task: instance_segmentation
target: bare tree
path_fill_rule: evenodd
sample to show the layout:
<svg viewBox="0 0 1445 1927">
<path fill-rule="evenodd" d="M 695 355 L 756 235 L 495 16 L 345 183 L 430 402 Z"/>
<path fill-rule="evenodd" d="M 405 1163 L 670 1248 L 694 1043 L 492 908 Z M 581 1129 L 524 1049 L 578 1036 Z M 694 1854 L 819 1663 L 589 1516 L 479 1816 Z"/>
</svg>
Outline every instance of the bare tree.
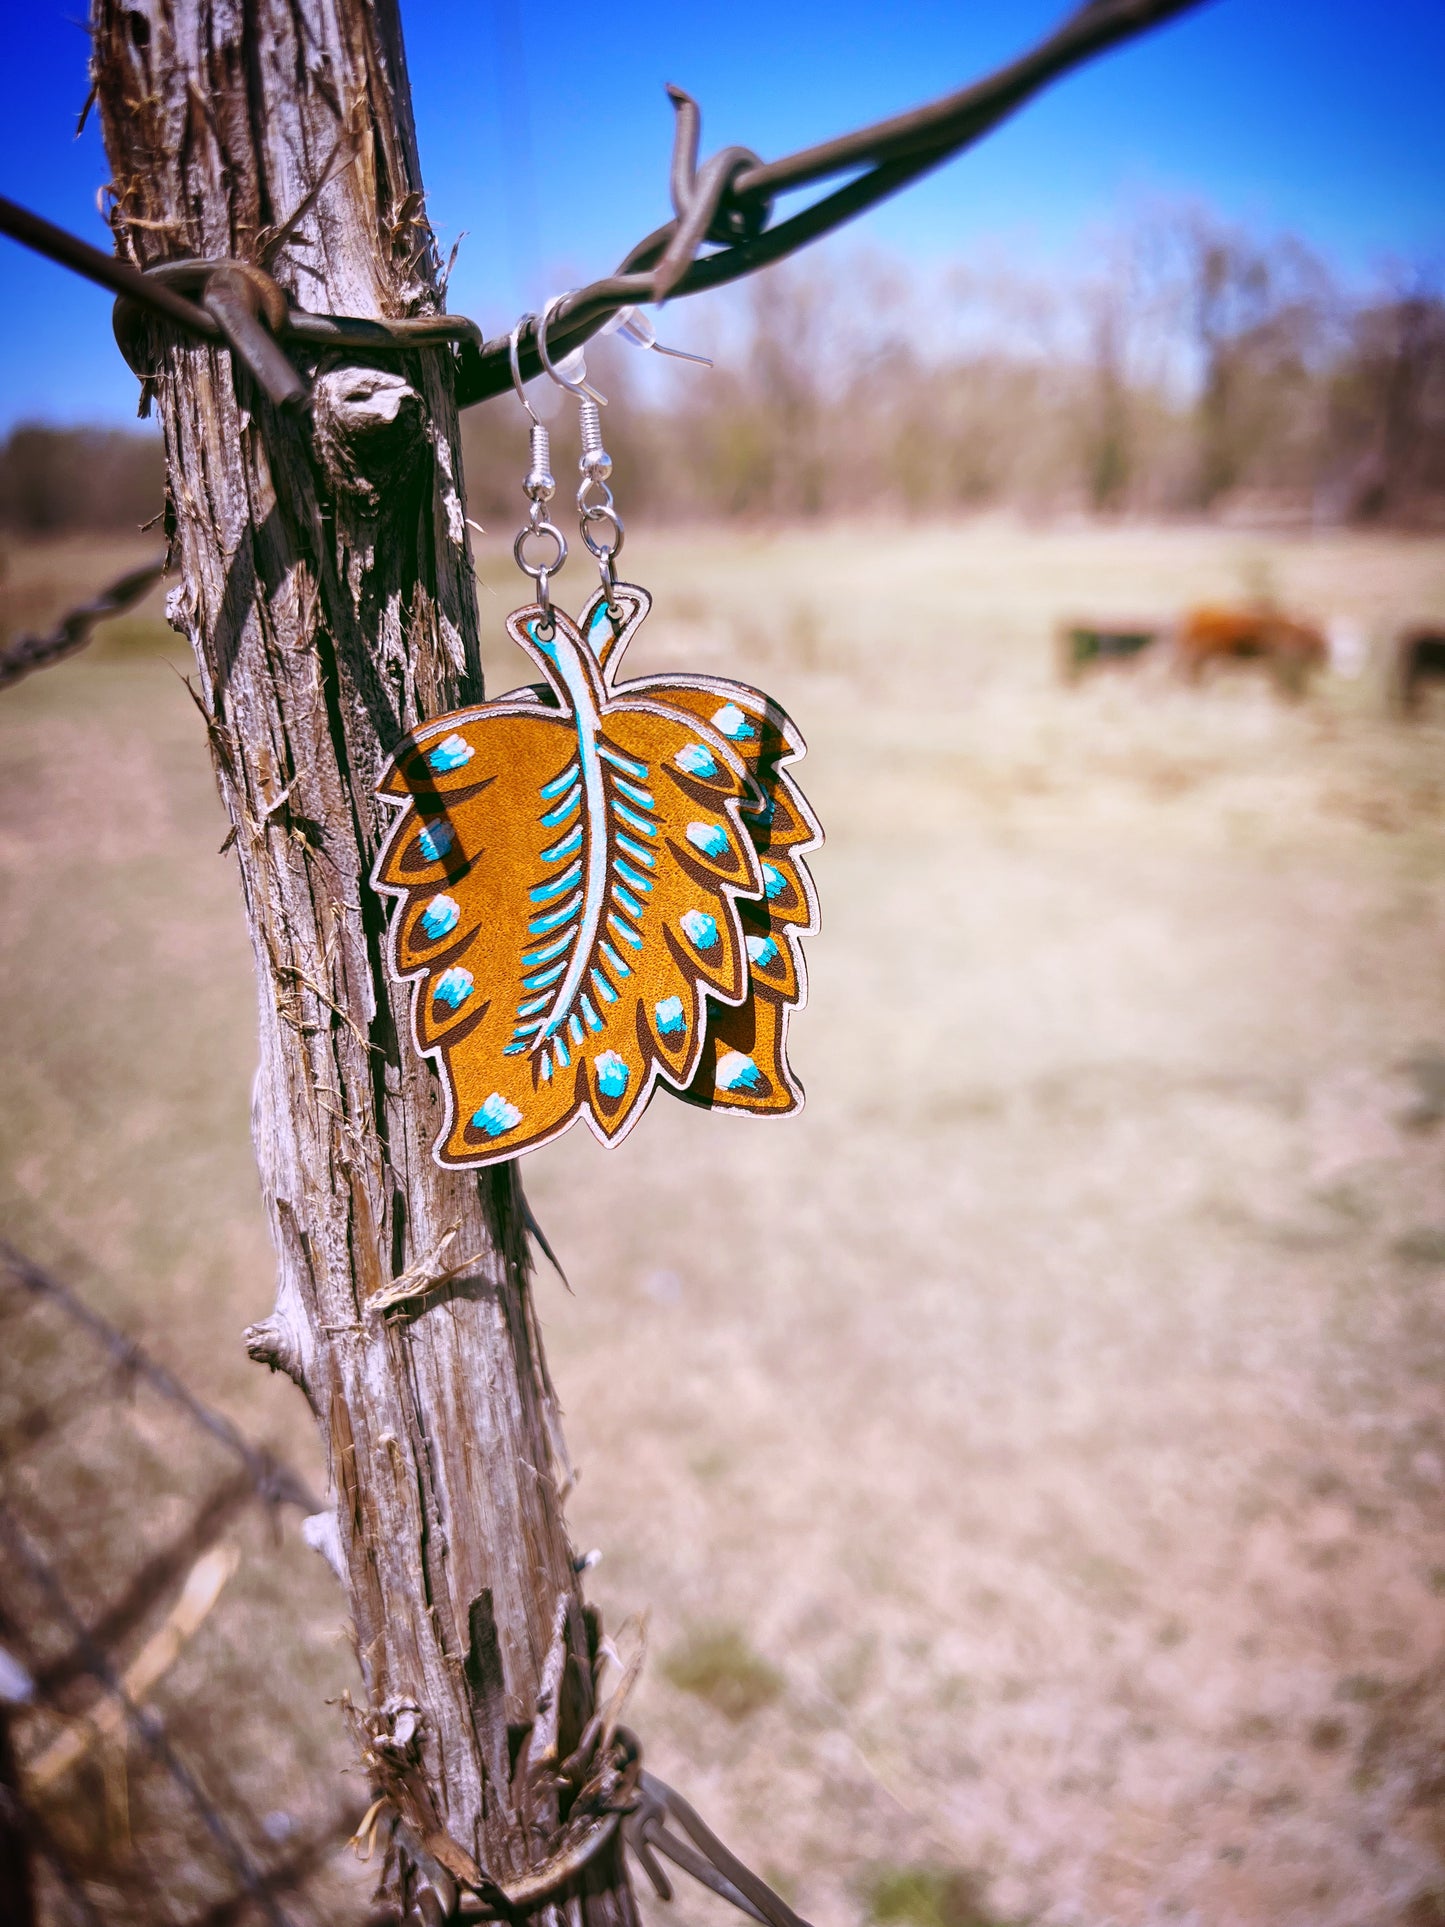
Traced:
<svg viewBox="0 0 1445 1927">
<path fill-rule="evenodd" d="M 1335 301 L 1325 273 L 1313 256 L 1295 240 L 1261 241 L 1197 212 L 1180 227 L 1182 297 L 1199 371 L 1195 500 L 1208 508 L 1259 471 L 1260 459 L 1281 480 L 1290 465 L 1285 458 L 1318 440 L 1320 375 L 1329 350 L 1328 318 Z M 1309 460 L 1292 462 L 1296 474 Z"/>
<path fill-rule="evenodd" d="M 1423 495 L 1445 484 L 1445 302 L 1423 289 L 1364 306 L 1353 318 L 1350 347 L 1337 373 L 1334 414 L 1336 434 L 1353 457 L 1347 509 L 1353 520 L 1374 521 L 1408 514 Z"/>
</svg>

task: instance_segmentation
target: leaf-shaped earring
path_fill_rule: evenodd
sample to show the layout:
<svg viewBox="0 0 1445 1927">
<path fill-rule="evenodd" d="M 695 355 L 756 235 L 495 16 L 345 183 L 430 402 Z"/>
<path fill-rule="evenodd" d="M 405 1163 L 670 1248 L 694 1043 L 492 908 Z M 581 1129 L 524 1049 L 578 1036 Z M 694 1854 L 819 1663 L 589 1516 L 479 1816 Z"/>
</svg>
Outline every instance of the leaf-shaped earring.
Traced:
<svg viewBox="0 0 1445 1927">
<path fill-rule="evenodd" d="M 584 397 L 582 532 L 603 580 L 576 624 L 551 603 L 550 584 L 567 547 L 544 513 L 553 490 L 546 428 L 533 413 L 528 522 L 514 545 L 519 565 L 538 582 L 538 600 L 509 617 L 508 632 L 542 672 L 543 685 L 432 720 L 398 744 L 377 789 L 401 810 L 374 866 L 373 885 L 394 898 L 388 957 L 396 978 L 412 982 L 415 1048 L 438 1062 L 448 1099 L 447 1123 L 434 1152 L 444 1166 L 485 1166 L 550 1141 L 582 1116 L 601 1140 L 615 1143 L 633 1126 L 659 1082 L 691 1102 L 764 1116 L 797 1110 L 803 1095 L 786 1062 L 787 1018 L 806 996 L 799 939 L 817 928 L 816 901 L 802 855 L 822 837 L 787 767 L 804 753 L 801 735 L 761 692 L 718 678 L 683 676 L 617 683 L 616 664 L 651 605 L 646 590 L 614 580 L 623 531 L 607 487 L 595 393 L 557 374 Z M 546 567 L 527 557 L 533 536 L 556 547 Z M 536 331 L 547 368 L 545 314 Z M 513 372 L 522 388 L 514 329 Z"/>
</svg>

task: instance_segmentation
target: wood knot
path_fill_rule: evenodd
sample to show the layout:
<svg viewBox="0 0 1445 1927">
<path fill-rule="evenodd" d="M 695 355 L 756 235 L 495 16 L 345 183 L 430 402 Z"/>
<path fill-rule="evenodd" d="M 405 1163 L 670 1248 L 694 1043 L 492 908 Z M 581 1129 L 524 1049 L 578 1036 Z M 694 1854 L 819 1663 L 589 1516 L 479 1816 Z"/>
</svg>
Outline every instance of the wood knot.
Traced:
<svg viewBox="0 0 1445 1927">
<path fill-rule="evenodd" d="M 401 376 L 378 368 L 340 367 L 318 375 L 311 392 L 314 450 L 336 496 L 372 513 L 415 474 L 430 445 L 422 396 Z"/>
<path fill-rule="evenodd" d="M 246 1327 L 244 1341 L 248 1355 L 253 1361 L 266 1364 L 273 1371 L 282 1371 L 304 1390 L 305 1375 L 300 1346 L 292 1322 L 278 1311 L 266 1319 Z"/>
</svg>

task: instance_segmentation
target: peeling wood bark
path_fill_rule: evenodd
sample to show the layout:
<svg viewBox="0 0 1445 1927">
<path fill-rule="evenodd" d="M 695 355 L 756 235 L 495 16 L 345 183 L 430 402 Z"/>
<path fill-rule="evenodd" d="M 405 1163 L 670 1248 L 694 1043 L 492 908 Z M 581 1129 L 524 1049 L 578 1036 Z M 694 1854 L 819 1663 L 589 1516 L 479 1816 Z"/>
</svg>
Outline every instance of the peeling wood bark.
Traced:
<svg viewBox="0 0 1445 1927">
<path fill-rule="evenodd" d="M 328 1447 L 334 1515 L 319 1515 L 308 1536 L 336 1562 L 348 1589 L 366 1698 L 357 1718 L 372 1765 L 401 1787 L 427 1843 L 402 1864 L 403 1897 L 425 1918 L 454 1905 L 457 1863 L 506 1880 L 537 1866 L 555 1842 L 557 1807 L 517 1798 L 511 1760 L 566 1758 L 592 1710 L 587 1629 L 561 1512 L 546 1368 L 528 1294 L 524 1202 L 512 1167 L 473 1178 L 440 1170 L 429 1155 L 443 1115 L 438 1080 L 406 1044 L 408 997 L 385 980 L 382 907 L 365 881 L 383 824 L 372 785 L 395 740 L 421 718 L 482 695 L 450 361 L 438 350 L 368 366 L 363 355 L 318 365 L 310 421 L 278 415 L 222 352 L 157 331 L 152 346 L 181 579 L 167 612 L 196 650 L 199 702 L 231 824 L 258 976 L 261 1047 L 252 1128 L 280 1271 L 276 1311 L 247 1335 L 252 1356 L 292 1376 L 308 1398 Z M 437 305 L 437 258 L 424 211 L 395 0 L 94 0 L 95 76 L 111 168 L 117 246 L 137 263 L 222 255 L 264 265 L 309 309 L 396 316 Z M 589 1927 L 633 1927 L 633 1904 L 615 1845 L 587 1871 L 582 1909 Z M 441 1250 L 445 1284 L 385 1316 L 368 1301 Z"/>
</svg>

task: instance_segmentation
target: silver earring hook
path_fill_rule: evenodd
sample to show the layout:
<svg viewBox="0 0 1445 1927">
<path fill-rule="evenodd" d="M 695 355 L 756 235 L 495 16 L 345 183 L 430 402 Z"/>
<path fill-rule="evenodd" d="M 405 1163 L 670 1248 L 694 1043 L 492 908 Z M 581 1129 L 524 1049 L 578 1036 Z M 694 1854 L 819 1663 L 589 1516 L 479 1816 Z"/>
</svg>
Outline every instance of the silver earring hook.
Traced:
<svg viewBox="0 0 1445 1927">
<path fill-rule="evenodd" d="M 526 395 L 520 367 L 520 336 L 530 322 L 542 343 L 542 323 L 530 313 L 519 316 L 509 335 L 509 360 L 515 393 L 530 418 L 530 463 L 522 488 L 529 501 L 528 519 L 514 541 L 514 557 L 520 569 L 534 580 L 546 636 L 556 632 L 550 593 L 550 578 L 563 566 L 567 557 L 566 537 L 548 520 L 545 506 L 556 490 L 550 467 L 550 433 Z M 533 536 L 552 541 L 556 550 L 549 563 L 528 561 L 525 547 Z"/>
<path fill-rule="evenodd" d="M 563 370 L 572 356 L 564 356 L 561 370 L 552 360 L 547 343 L 547 330 L 554 310 L 576 290 L 572 290 L 555 295 L 548 300 L 536 322 L 536 333 L 539 356 L 546 371 L 555 383 L 582 399 L 589 399 L 599 405 L 606 405 L 606 398 L 585 380 L 585 367 L 580 350 L 574 350 L 580 369 L 579 378 L 574 381 Z"/>
<path fill-rule="evenodd" d="M 529 322 L 537 328 L 539 343 L 541 339 L 540 327 L 535 316 L 529 313 L 525 313 L 518 318 L 511 331 L 509 339 L 509 358 L 513 385 L 518 398 L 535 426 L 542 426 L 540 419 L 526 394 L 520 366 L 520 335 Z"/>
</svg>

